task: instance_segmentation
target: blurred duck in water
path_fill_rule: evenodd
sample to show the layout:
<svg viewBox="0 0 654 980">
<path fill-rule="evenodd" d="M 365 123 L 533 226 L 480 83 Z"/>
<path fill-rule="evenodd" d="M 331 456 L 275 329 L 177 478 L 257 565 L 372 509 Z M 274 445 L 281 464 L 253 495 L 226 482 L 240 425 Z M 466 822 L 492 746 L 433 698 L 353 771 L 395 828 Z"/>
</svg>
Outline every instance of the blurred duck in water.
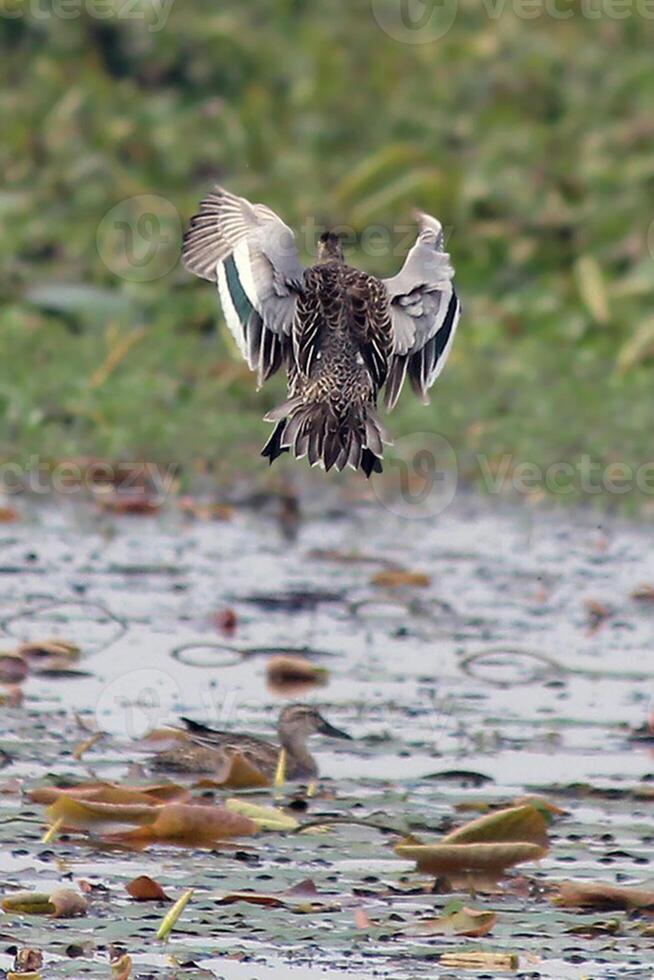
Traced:
<svg viewBox="0 0 654 980">
<path fill-rule="evenodd" d="M 330 724 L 316 708 L 308 705 L 296 704 L 284 708 L 280 714 L 277 728 L 279 745 L 253 735 L 216 730 L 186 718 L 182 718 L 186 730 L 187 740 L 172 748 L 158 753 L 154 761 L 156 768 L 192 773 L 199 772 L 211 772 L 221 768 L 229 756 L 239 754 L 272 781 L 278 765 L 281 747 L 286 751 L 286 780 L 308 780 L 318 777 L 318 767 L 307 746 L 308 739 L 316 733 L 339 739 L 351 739 L 350 735 Z"/>
</svg>

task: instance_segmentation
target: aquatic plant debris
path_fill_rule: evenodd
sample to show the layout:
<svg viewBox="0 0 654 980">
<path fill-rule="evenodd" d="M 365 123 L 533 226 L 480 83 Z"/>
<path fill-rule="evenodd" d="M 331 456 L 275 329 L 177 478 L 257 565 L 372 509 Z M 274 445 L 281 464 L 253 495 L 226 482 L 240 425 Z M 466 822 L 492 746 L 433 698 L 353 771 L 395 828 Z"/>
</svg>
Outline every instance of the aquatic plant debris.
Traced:
<svg viewBox="0 0 654 980">
<path fill-rule="evenodd" d="M 552 980 L 586 975 L 596 980 L 643 980 L 651 945 L 652 789 L 651 742 L 631 735 L 649 727 L 651 604 L 630 597 L 640 583 L 654 580 L 646 529 L 595 521 L 532 513 L 529 529 L 510 513 L 492 514 L 470 502 L 429 525 L 395 527 L 351 508 L 335 523 L 319 517 L 301 530 L 301 582 L 298 586 L 298 553 L 267 537 L 276 595 L 332 595 L 331 601 L 260 606 L 238 599 L 262 589 L 252 578 L 265 520 L 237 506 L 232 522 L 194 521 L 180 535 L 178 517 L 116 518 L 111 538 L 98 551 L 97 538 L 71 526 L 61 512 L 43 513 L 44 534 L 14 524 L 4 560 L 17 567 L 28 550 L 36 555 L 6 580 L 5 612 L 11 635 L 4 649 L 58 635 L 80 648 L 86 677 L 51 680 L 30 671 L 20 685 L 24 706 L 3 708 L 0 802 L 0 862 L 3 898 L 23 891 L 47 895 L 41 915 L 3 912 L 3 928 L 13 941 L 45 952 L 47 980 L 108 976 L 108 947 L 114 976 L 156 975 L 164 968 L 201 980 L 249 968 L 263 979 L 304 970 L 396 980 L 434 980 L 454 974 L 499 974 L 518 955 L 521 972 Z M 269 657 L 290 649 L 329 667 L 329 684 L 302 695 L 356 738 L 344 745 L 315 735 L 310 745 L 321 769 L 312 795 L 303 784 L 227 786 L 221 770 L 202 773 L 164 772 L 154 765 L 153 743 L 174 747 L 179 715 L 202 718 L 219 728 L 274 738 L 281 697 L 267 690 Z M 398 591 L 382 603 L 368 563 L 310 558 L 312 546 L 350 552 L 352 539 L 410 569 L 418 563 L 432 585 Z M 215 608 L 232 608 L 238 617 L 239 650 L 276 651 L 251 655 L 214 649 L 204 657 L 174 658 L 174 649 L 207 642 Z M 58 886 L 80 891 L 88 910 L 80 919 L 51 918 L 49 896 Z M 195 893 L 162 948 L 155 937 L 168 904 L 159 893 L 176 900 L 190 887 Z M 448 870 L 418 871 L 416 859 L 394 851 L 403 846 L 447 849 Z M 581 596 L 609 597 L 615 613 L 590 636 Z M 71 580 L 86 588 L 89 602 L 64 602 Z M 249 821 L 246 833 L 226 837 L 226 819 Z M 489 649 L 499 652 L 462 670 L 466 657 Z M 570 905 L 555 902 L 565 881 L 574 885 Z M 99 731 L 106 733 L 76 758 L 75 748 Z M 530 860 L 506 865 L 507 850 L 516 849 Z M 455 918 L 465 908 L 481 914 L 471 922 Z M 64 821 L 46 842 L 56 810 Z M 453 960 L 471 952 L 492 954 L 492 958 Z M 0 970 L 11 971 L 12 955 L 0 956 Z M 579 886 L 589 886 L 593 897 L 582 905 Z M 369 602 L 362 617 L 351 606 Z M 177 966 L 161 963 L 170 951 Z M 302 956 L 310 945 L 313 967 Z"/>
</svg>

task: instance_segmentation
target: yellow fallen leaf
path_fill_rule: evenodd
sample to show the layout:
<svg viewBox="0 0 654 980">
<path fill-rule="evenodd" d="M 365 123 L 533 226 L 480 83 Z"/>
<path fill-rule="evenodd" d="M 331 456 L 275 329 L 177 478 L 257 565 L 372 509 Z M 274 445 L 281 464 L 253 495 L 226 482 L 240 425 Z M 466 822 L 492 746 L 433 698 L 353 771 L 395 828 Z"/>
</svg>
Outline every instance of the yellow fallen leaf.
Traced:
<svg viewBox="0 0 654 980">
<path fill-rule="evenodd" d="M 464 906 L 456 911 L 435 918 L 420 920 L 413 925 L 401 930 L 401 934 L 409 936 L 452 935 L 471 937 L 478 937 L 488 934 L 497 922 L 497 914 L 492 911 L 478 910 Z"/>
<path fill-rule="evenodd" d="M 165 941 L 174 927 L 191 898 L 193 894 L 193 889 L 187 889 L 165 916 L 161 923 L 157 933 L 157 940 Z"/>
<path fill-rule="evenodd" d="M 479 872 L 485 875 L 501 875 L 505 869 L 521 863 L 538 860 L 547 855 L 547 848 L 535 844 L 522 842 L 452 844 L 439 842 L 434 844 L 408 844 L 402 843 L 395 846 L 395 853 L 402 858 L 416 861 L 418 871 L 436 875 L 453 873 L 457 874 Z"/>
<path fill-rule="evenodd" d="M 431 584 L 431 580 L 429 576 L 423 573 L 415 572 L 399 569 L 388 569 L 380 572 L 374 575 L 371 580 L 372 584 L 380 587 L 389 588 L 399 588 L 404 586 L 421 587 L 427 587 Z"/>
<path fill-rule="evenodd" d="M 48 915 L 54 918 L 67 918 L 85 915 L 88 907 L 88 903 L 84 896 L 72 889 L 64 888 L 54 889 L 51 893 L 43 893 L 23 891 L 5 897 L 2 901 L 2 911 L 33 915 Z"/>
<path fill-rule="evenodd" d="M 232 812 L 242 814 L 257 823 L 262 829 L 277 830 L 295 830 L 299 825 L 299 821 L 279 808 L 261 806 L 242 800 L 231 798 L 225 801 L 226 808 Z"/>
<path fill-rule="evenodd" d="M 56 838 L 64 823 L 64 817 L 62 816 L 51 825 L 42 837 L 41 843 L 46 844 L 51 843 Z"/>
<path fill-rule="evenodd" d="M 283 787 L 286 780 L 287 762 L 287 754 L 286 749 L 282 747 L 279 752 L 279 756 L 274 778 L 274 785 L 277 789 Z"/>
<path fill-rule="evenodd" d="M 475 952 L 459 953 L 443 953 L 440 959 L 440 965 L 451 968 L 482 970 L 513 971 L 519 967 L 519 958 L 517 954 L 508 953 Z"/>
<path fill-rule="evenodd" d="M 441 840 L 441 844 L 527 842 L 546 847 L 548 843 L 547 830 L 548 823 L 542 811 L 532 804 L 527 804 L 499 810 L 484 815 L 445 835 Z"/>
<path fill-rule="evenodd" d="M 601 882 L 578 882 L 567 880 L 559 884 L 559 889 L 552 899 L 553 904 L 567 908 L 589 908 L 606 911 L 621 910 L 631 911 L 636 909 L 647 908 L 654 909 L 654 890 L 641 889 L 619 886 Z"/>
</svg>

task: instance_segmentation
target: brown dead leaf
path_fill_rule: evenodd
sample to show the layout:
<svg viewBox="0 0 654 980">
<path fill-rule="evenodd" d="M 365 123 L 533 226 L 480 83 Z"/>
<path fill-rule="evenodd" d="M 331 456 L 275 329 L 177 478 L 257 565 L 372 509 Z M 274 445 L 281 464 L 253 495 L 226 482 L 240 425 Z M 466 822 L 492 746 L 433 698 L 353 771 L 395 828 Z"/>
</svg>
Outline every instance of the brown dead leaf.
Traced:
<svg viewBox="0 0 654 980">
<path fill-rule="evenodd" d="M 67 641 L 57 638 L 51 638 L 40 641 L 32 641 L 21 644 L 16 651 L 31 664 L 35 664 L 39 661 L 52 657 L 65 658 L 73 662 L 79 660 L 82 652 L 78 646 Z"/>
<path fill-rule="evenodd" d="M 296 682 L 322 684 L 326 683 L 328 676 L 328 671 L 311 663 L 308 659 L 299 656 L 285 655 L 278 655 L 273 657 L 268 661 L 266 669 L 267 677 L 270 682 L 277 685 Z"/>
<path fill-rule="evenodd" d="M 647 584 L 643 584 L 632 591 L 631 598 L 636 601 L 646 603 L 654 603 L 654 586 Z"/>
<path fill-rule="evenodd" d="M 548 847 L 547 821 L 543 813 L 532 804 L 526 804 L 495 811 L 478 818 L 451 832 L 441 839 L 440 844 L 492 843 L 517 842 L 536 844 L 544 848 Z"/>
<path fill-rule="evenodd" d="M 132 962 L 131 958 L 127 953 L 111 958 L 111 974 L 112 980 L 130 980 L 132 973 Z"/>
<path fill-rule="evenodd" d="M 81 657 L 81 649 L 76 645 L 57 638 L 24 643 L 18 647 L 17 653 L 26 660 L 31 671 L 38 674 L 49 673 L 69 673 Z"/>
<path fill-rule="evenodd" d="M 238 618 L 236 613 L 232 608 L 227 608 L 214 614 L 212 621 L 213 625 L 222 632 L 230 636 L 236 631 L 238 624 Z"/>
<path fill-rule="evenodd" d="M 89 782 L 70 787 L 57 787 L 45 786 L 30 790 L 27 795 L 31 801 L 46 805 L 53 804 L 60 796 L 81 801 L 112 804 L 140 804 L 153 806 L 168 802 L 184 802 L 191 798 L 190 791 L 184 787 L 170 783 L 139 786 L 125 786 L 104 782 Z"/>
<path fill-rule="evenodd" d="M 221 521 L 228 521 L 232 519 L 234 515 L 234 510 L 231 506 L 214 503 L 204 503 L 197 501 L 190 497 L 186 496 L 178 499 L 178 507 L 186 517 L 204 521 L 216 520 Z"/>
<path fill-rule="evenodd" d="M 578 882 L 567 880 L 559 883 L 559 889 L 552 899 L 553 904 L 567 908 L 589 908 L 604 911 L 623 910 L 630 911 L 638 909 L 654 909 L 654 891 L 613 885 L 601 882 Z"/>
<path fill-rule="evenodd" d="M 68 918 L 85 915 L 88 908 L 88 903 L 84 896 L 75 890 L 67 888 L 59 888 L 50 893 L 24 892 L 17 892 L 7 896 L 2 901 L 2 909 L 6 912 L 34 915 L 48 915 L 54 918 Z"/>
<path fill-rule="evenodd" d="M 138 825 L 151 823 L 155 820 L 161 806 L 151 803 L 114 803 L 83 800 L 64 795 L 58 797 L 47 809 L 48 823 L 53 824 L 63 821 L 62 828 L 69 830 L 78 829 L 82 830 L 95 829 L 98 833 L 107 832 L 110 827 L 124 823 Z"/>
<path fill-rule="evenodd" d="M 428 587 L 431 583 L 431 578 L 427 575 L 423 573 L 410 571 L 401 569 L 386 569 L 375 574 L 371 580 L 371 584 L 385 588 L 398 588 L 406 586 L 423 588 Z"/>
<path fill-rule="evenodd" d="M 262 787 L 269 787 L 272 783 L 272 779 L 249 760 L 239 752 L 227 753 L 215 751 L 217 768 L 215 774 L 211 778 L 198 781 L 195 785 L 199 787 L 210 788 L 219 788 L 242 789 Z"/>
<path fill-rule="evenodd" d="M 21 948 L 16 952 L 14 960 L 13 969 L 20 974 L 24 974 L 34 972 L 38 973 L 43 965 L 43 954 L 41 950 L 30 948 Z"/>
<path fill-rule="evenodd" d="M 216 900 L 217 904 L 222 905 L 228 905 L 240 902 L 266 907 L 275 908 L 282 908 L 287 906 L 281 897 L 272 894 L 244 891 L 242 892 L 233 892 L 222 896 Z"/>
<path fill-rule="evenodd" d="M 132 880 L 125 886 L 127 891 L 131 897 L 138 901 L 171 901 L 164 891 L 161 885 L 155 880 L 146 875 L 142 875 Z"/>
<path fill-rule="evenodd" d="M 96 499 L 99 506 L 102 510 L 116 515 L 143 516 L 151 516 L 157 514 L 161 507 L 161 501 L 146 491 L 140 492 L 121 493 L 113 491 L 109 493 L 96 494 Z"/>
<path fill-rule="evenodd" d="M 519 967 L 519 956 L 513 953 L 467 952 L 453 953 L 443 953 L 440 959 L 440 964 L 449 968 L 477 970 L 512 971 Z"/>
<path fill-rule="evenodd" d="M 234 813 L 221 806 L 172 803 L 156 808 L 150 808 L 150 813 L 154 815 L 154 819 L 138 826 L 133 830 L 104 835 L 106 840 L 128 843 L 148 842 L 165 840 L 192 846 L 209 845 L 217 841 L 256 834 L 260 828 L 255 822 L 240 814 Z"/>
<path fill-rule="evenodd" d="M 549 814 L 553 817 L 565 815 L 566 811 L 551 802 L 542 796 L 534 794 L 529 794 L 516 798 L 513 802 L 513 807 L 520 807 L 526 805 L 532 806 L 544 813 Z"/>
<path fill-rule="evenodd" d="M 497 914 L 492 911 L 479 910 L 464 906 L 464 907 L 436 918 L 421 920 L 409 927 L 402 930 L 402 935 L 413 936 L 447 935 L 452 936 L 478 937 L 488 934 L 497 923 Z"/>
<path fill-rule="evenodd" d="M 22 682 L 26 677 L 29 671 L 29 665 L 24 657 L 17 653 L 2 651 L 0 654 L 0 683 L 11 684 L 16 684 Z"/>
<path fill-rule="evenodd" d="M 415 861 L 420 872 L 436 875 L 452 875 L 479 874 L 490 879 L 495 879 L 501 876 L 509 867 L 526 862 L 539 860 L 547 854 L 547 848 L 533 843 L 521 842 L 491 843 L 476 843 L 397 844 L 394 852 L 403 858 Z"/>
<path fill-rule="evenodd" d="M 0 688 L 0 707 L 18 707 L 22 704 L 24 696 L 22 689 L 17 685 L 13 684 Z"/>
<path fill-rule="evenodd" d="M 360 930 L 365 931 L 369 930 L 373 927 L 373 923 L 364 909 L 360 907 L 358 907 L 353 910 L 353 915 L 355 927 Z"/>
<path fill-rule="evenodd" d="M 93 747 L 99 741 L 105 736 L 105 732 L 97 731 L 86 739 L 76 745 L 72 753 L 73 758 L 77 760 L 81 760 L 85 753 Z"/>
<path fill-rule="evenodd" d="M 53 918 L 68 918 L 86 915 L 88 907 L 87 899 L 81 893 L 69 888 L 61 888 L 52 892 L 50 900 L 54 908 Z"/>
<path fill-rule="evenodd" d="M 611 609 L 601 602 L 591 599 L 586 599 L 584 604 L 588 618 L 588 631 L 591 635 L 598 631 L 601 626 L 610 618 L 613 613 Z"/>
</svg>

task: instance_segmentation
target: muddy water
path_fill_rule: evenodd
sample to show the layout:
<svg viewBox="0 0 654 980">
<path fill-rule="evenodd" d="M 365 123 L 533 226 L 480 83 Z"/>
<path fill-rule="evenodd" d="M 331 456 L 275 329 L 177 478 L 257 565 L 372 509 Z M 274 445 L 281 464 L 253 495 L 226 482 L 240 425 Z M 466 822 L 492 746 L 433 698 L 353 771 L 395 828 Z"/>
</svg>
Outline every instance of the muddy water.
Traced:
<svg viewBox="0 0 654 980">
<path fill-rule="evenodd" d="M 329 685 L 301 696 L 320 703 L 330 720 L 356 737 L 353 743 L 314 742 L 328 796 L 312 801 L 308 816 L 373 816 L 427 838 L 466 818 L 454 806 L 471 801 L 506 802 L 527 791 L 541 791 L 568 811 L 553 827 L 551 853 L 539 864 L 519 871 L 539 884 L 569 878 L 654 886 L 654 803 L 630 793 L 654 781 L 653 748 L 628 740 L 628 728 L 642 724 L 651 713 L 654 671 L 654 603 L 631 598 L 636 587 L 654 583 L 654 531 L 585 514 L 497 511 L 471 498 L 433 519 L 402 521 L 375 506 L 311 501 L 295 542 L 286 540 L 273 514 L 237 508 L 231 522 L 186 522 L 172 506 L 156 518 L 99 518 L 92 509 L 52 507 L 32 511 L 2 531 L 0 567 L 3 646 L 54 635 L 80 643 L 84 676 L 27 679 L 22 709 L 3 709 L 1 747 L 11 756 L 1 778 L 33 784 L 51 772 L 59 777 L 125 779 L 130 765 L 147 762 L 136 741 L 147 730 L 186 714 L 216 725 L 271 734 L 283 698 L 266 688 L 265 665 L 270 651 L 300 649 L 330 671 Z M 448 897 L 419 892 L 426 880 L 393 854 L 392 839 L 370 828 L 343 825 L 320 837 L 265 835 L 239 853 L 182 851 L 158 846 L 138 855 L 110 852 L 76 838 L 40 845 L 42 812 L 13 793 L 0 795 L 2 891 L 86 879 L 106 887 L 85 920 L 55 924 L 4 916 L 0 920 L 3 950 L 15 942 L 48 950 L 48 977 L 107 976 L 106 945 L 117 942 L 133 954 L 136 976 L 265 977 L 458 977 L 437 963 L 442 951 L 471 948 L 520 953 L 520 976 L 567 980 L 651 977 L 652 947 L 623 913 L 578 913 L 553 909 L 546 900 L 511 892 L 476 899 L 476 906 L 499 912 L 498 925 L 485 939 L 409 939 L 396 935 L 403 922 L 428 909 L 441 910 Z M 278 892 L 306 877 L 340 901 L 337 912 L 303 915 L 247 905 L 216 906 L 215 895 L 248 887 Z M 170 893 L 194 885 L 195 898 L 166 948 L 153 940 L 162 911 L 130 902 L 123 885 L 138 874 L 155 876 Z M 387 589 L 371 584 L 372 576 L 392 564 L 427 574 L 431 584 Z M 81 739 L 74 713 L 110 734 L 77 762 L 70 748 Z M 588 939 L 565 931 L 583 922 L 618 918 L 617 932 Z M 237 614 L 237 630 L 227 637 L 215 626 L 214 615 L 228 607 Z M 376 925 L 366 932 L 356 928 L 352 909 L 359 905 Z M 71 961 L 71 945 L 84 953 Z"/>
</svg>

